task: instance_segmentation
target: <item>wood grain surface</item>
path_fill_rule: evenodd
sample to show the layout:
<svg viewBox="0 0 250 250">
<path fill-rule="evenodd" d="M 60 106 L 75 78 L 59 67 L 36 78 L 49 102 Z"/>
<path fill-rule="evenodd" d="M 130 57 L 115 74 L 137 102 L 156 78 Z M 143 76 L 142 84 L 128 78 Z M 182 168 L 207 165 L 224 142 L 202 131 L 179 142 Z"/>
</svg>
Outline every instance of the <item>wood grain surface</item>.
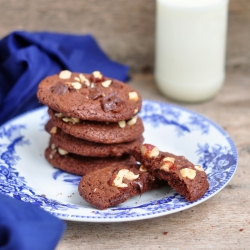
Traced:
<svg viewBox="0 0 250 250">
<path fill-rule="evenodd" d="M 99 249 L 193 249 L 250 249 L 250 168 L 249 164 L 250 160 L 250 74 L 229 71 L 225 83 L 222 89 L 216 97 L 206 102 L 197 104 L 189 104 L 175 103 L 195 111 L 211 119 L 225 129 L 229 134 L 237 147 L 239 159 L 237 170 L 233 178 L 225 188 L 213 197 L 199 205 L 181 212 L 157 218 L 146 220 L 122 223 L 101 224 L 91 223 L 67 222 L 67 230 L 57 248 L 58 250 Z M 160 94 L 156 87 L 153 76 L 149 75 L 135 74 L 132 79 L 131 85 L 141 93 L 144 99 L 148 99 L 174 103 Z"/>
<path fill-rule="evenodd" d="M 67 33 L 82 34 L 91 33 L 97 40 L 103 49 L 112 59 L 130 66 L 132 72 L 152 72 L 154 65 L 155 16 L 155 0 L 107 0 L 103 1 L 97 0 L 52 0 L 0 0 L 0 38 L 15 30 L 64 32 Z M 250 0 L 231 0 L 229 8 L 228 34 L 227 45 L 227 63 L 228 67 L 232 68 L 236 67 L 245 69 L 250 67 Z"/>
</svg>

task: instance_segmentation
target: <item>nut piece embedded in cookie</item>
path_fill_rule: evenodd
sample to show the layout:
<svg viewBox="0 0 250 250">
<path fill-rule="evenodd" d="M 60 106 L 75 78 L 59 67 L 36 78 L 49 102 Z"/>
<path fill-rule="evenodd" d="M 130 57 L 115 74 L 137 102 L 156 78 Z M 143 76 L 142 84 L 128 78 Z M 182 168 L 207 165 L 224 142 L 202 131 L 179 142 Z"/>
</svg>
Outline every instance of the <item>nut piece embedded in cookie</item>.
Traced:
<svg viewBox="0 0 250 250">
<path fill-rule="evenodd" d="M 103 87 L 107 88 L 108 87 L 111 85 L 112 81 L 113 80 L 107 80 L 101 83 Z"/>
<path fill-rule="evenodd" d="M 132 181 L 138 178 L 140 174 L 136 175 L 132 172 L 127 169 L 121 169 L 117 174 L 112 184 L 112 186 L 121 187 L 125 187 L 129 186 L 125 183 L 123 183 L 123 178 L 127 179 L 128 180 Z"/>
<path fill-rule="evenodd" d="M 118 123 L 119 127 L 124 128 L 126 127 L 126 121 L 119 121 Z"/>
<path fill-rule="evenodd" d="M 138 117 L 136 116 L 133 117 L 126 123 L 131 126 L 135 124 L 136 124 L 137 120 Z"/>
<path fill-rule="evenodd" d="M 135 92 L 129 92 L 129 100 L 135 101 L 139 100 L 139 96 L 138 96 L 137 92 L 133 91 Z"/>
<path fill-rule="evenodd" d="M 50 131 L 50 134 L 55 134 L 57 131 L 57 127 L 55 126 L 54 125 Z"/>
<path fill-rule="evenodd" d="M 161 170 L 168 171 L 170 170 L 170 166 L 171 168 L 174 164 L 175 160 L 173 157 L 167 157 L 163 158 L 161 167 L 160 168 Z"/>
<path fill-rule="evenodd" d="M 147 172 L 147 170 L 142 164 L 139 169 L 141 172 Z"/>
<path fill-rule="evenodd" d="M 90 79 L 91 81 L 95 83 L 99 82 L 104 81 L 104 77 L 101 73 L 100 71 L 95 71 L 91 74 Z"/>
<path fill-rule="evenodd" d="M 72 82 L 72 85 L 74 89 L 78 90 L 82 88 L 82 87 L 81 83 L 77 82 Z"/>
<path fill-rule="evenodd" d="M 61 148 L 58 148 L 58 153 L 61 155 L 65 155 L 69 153 L 65 150 Z"/>
<path fill-rule="evenodd" d="M 89 81 L 83 74 L 79 74 L 79 78 L 81 83 L 83 83 L 87 86 L 89 87 L 90 86 L 90 82 Z"/>
<path fill-rule="evenodd" d="M 71 76 L 72 74 L 73 73 L 68 70 L 64 70 L 59 73 L 59 78 L 62 79 L 69 79 Z"/>
<path fill-rule="evenodd" d="M 201 166 L 197 165 L 195 165 L 194 168 L 199 171 L 204 171 L 204 170 Z"/>
<path fill-rule="evenodd" d="M 71 122 L 71 123 L 75 124 L 80 122 L 80 119 L 79 118 L 71 117 L 63 117 L 62 120 L 67 123 L 67 122 Z"/>
<path fill-rule="evenodd" d="M 190 179 L 191 180 L 193 180 L 194 179 L 196 175 L 196 171 L 192 169 L 188 168 L 184 168 L 180 170 L 181 175 L 185 178 L 186 177 Z"/>
<path fill-rule="evenodd" d="M 150 158 L 154 158 L 158 156 L 159 156 L 159 149 L 157 147 L 153 146 L 150 144 L 143 144 L 145 145 L 141 146 L 141 152 L 143 156 Z"/>
</svg>

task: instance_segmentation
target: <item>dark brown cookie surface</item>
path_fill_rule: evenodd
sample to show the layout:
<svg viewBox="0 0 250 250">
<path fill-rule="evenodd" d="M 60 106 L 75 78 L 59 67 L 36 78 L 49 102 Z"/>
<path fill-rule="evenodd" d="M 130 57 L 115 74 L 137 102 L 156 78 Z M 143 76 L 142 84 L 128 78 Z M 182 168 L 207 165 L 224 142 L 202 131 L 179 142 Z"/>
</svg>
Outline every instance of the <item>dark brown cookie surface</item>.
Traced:
<svg viewBox="0 0 250 250">
<path fill-rule="evenodd" d="M 78 187 L 79 194 L 88 202 L 94 206 L 99 209 L 105 209 L 109 207 L 115 206 L 122 203 L 126 201 L 131 197 L 159 187 L 161 185 L 156 178 L 152 176 L 149 172 L 141 171 L 139 166 L 130 166 L 121 164 L 116 166 L 110 166 L 102 169 L 98 169 L 92 172 L 85 175 L 81 180 Z"/>
<path fill-rule="evenodd" d="M 82 176 L 88 173 L 97 169 L 101 169 L 106 167 L 109 166 L 113 166 L 123 164 L 130 166 L 135 165 L 136 161 L 135 160 L 132 156 L 125 156 L 117 158 L 112 157 L 100 158 L 86 157 L 78 155 L 72 154 L 61 155 L 58 150 L 58 148 L 56 148 L 54 144 L 50 144 L 50 145 L 45 151 L 45 157 L 50 164 L 54 167 L 60 169 L 69 173 L 78 175 Z"/>
<path fill-rule="evenodd" d="M 134 141 L 121 143 L 117 144 L 106 144 L 96 143 L 77 138 L 65 133 L 59 128 L 52 124 L 51 119 L 45 126 L 46 131 L 51 134 L 52 142 L 58 147 L 68 152 L 85 156 L 96 157 L 107 157 L 111 156 L 113 157 L 117 157 L 121 156 L 125 154 L 131 154 L 133 149 L 141 145 L 143 141 L 143 137 L 142 136 Z"/>
<path fill-rule="evenodd" d="M 113 123 L 88 121 L 84 121 L 79 119 L 73 119 L 69 117 L 66 117 L 61 113 L 56 112 L 49 108 L 48 112 L 54 125 L 62 129 L 66 133 L 71 134 L 72 136 L 90 141 L 107 144 L 119 143 L 124 142 L 132 141 L 140 137 L 143 133 L 144 129 L 142 121 L 139 117 L 135 116 L 128 121 L 124 121 Z"/>
<path fill-rule="evenodd" d="M 158 150 L 155 146 L 149 144 L 145 144 L 140 148 L 136 149 L 133 154 L 137 161 L 138 161 L 154 176 L 162 180 L 167 181 L 169 185 L 179 193 L 185 197 L 189 201 L 194 201 L 200 198 L 205 194 L 209 187 L 209 185 L 205 171 L 203 170 L 201 166 L 195 165 L 190 162 L 183 156 L 177 156 L 173 154 L 166 152 L 162 152 Z"/>
<path fill-rule="evenodd" d="M 38 89 L 37 96 L 40 102 L 52 108 L 52 109 L 62 113 L 69 117 L 78 118 L 84 120 L 112 122 L 117 122 L 130 119 L 132 117 L 141 109 L 142 100 L 139 94 L 128 85 L 114 79 L 107 78 L 97 71 L 92 73 L 91 75 L 87 74 L 73 73 L 69 71 L 63 71 L 56 75 L 50 76 L 46 78 L 39 84 Z"/>
</svg>

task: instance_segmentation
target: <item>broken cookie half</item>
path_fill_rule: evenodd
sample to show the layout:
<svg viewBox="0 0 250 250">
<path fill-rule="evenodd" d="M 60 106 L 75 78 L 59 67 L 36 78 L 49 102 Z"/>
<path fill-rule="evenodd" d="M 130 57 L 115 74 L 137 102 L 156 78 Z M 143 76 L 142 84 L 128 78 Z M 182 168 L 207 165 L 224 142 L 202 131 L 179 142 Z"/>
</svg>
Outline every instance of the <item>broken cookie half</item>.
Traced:
<svg viewBox="0 0 250 250">
<path fill-rule="evenodd" d="M 183 156 L 177 156 L 173 154 L 166 152 L 161 152 L 158 148 L 153 145 L 149 144 L 144 144 L 139 148 L 135 149 L 133 154 L 136 160 L 140 162 L 154 177 L 165 181 L 174 189 L 180 194 L 184 196 L 187 200 L 191 202 L 196 200 L 200 198 L 205 194 L 209 187 L 209 185 L 206 174 L 202 167 L 198 165 L 194 165 Z"/>
<path fill-rule="evenodd" d="M 138 165 L 131 166 L 119 164 L 116 166 L 110 166 L 100 169 L 91 172 L 82 177 L 78 187 L 79 194 L 83 197 L 82 198 L 95 207 L 102 210 L 111 207 L 118 205 L 126 201 L 131 197 L 141 194 L 147 191 L 161 187 L 163 183 L 154 177 L 147 171 L 143 169 Z"/>
</svg>

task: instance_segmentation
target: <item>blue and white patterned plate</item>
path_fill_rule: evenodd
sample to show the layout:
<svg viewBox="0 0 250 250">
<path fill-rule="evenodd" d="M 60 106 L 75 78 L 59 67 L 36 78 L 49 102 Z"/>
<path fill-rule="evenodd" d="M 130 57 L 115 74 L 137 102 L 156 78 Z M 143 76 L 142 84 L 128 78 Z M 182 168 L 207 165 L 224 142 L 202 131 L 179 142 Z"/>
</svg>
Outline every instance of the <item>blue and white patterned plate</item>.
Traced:
<svg viewBox="0 0 250 250">
<path fill-rule="evenodd" d="M 207 173 L 210 187 L 205 196 L 194 202 L 188 202 L 170 188 L 166 187 L 137 196 L 118 206 L 101 211 L 94 208 L 83 200 L 78 194 L 77 187 L 80 177 L 60 171 L 50 166 L 44 158 L 44 151 L 48 144 L 49 136 L 44 130 L 44 125 L 48 119 L 47 111 L 45 107 L 24 114 L 8 122 L 0 128 L 0 192 L 19 200 L 37 205 L 62 219 L 75 221 L 98 222 L 119 222 L 146 219 L 171 214 L 197 205 L 205 201 L 223 189 L 233 176 L 237 166 L 237 153 L 233 141 L 223 129 L 208 119 L 194 112 L 174 105 L 145 100 L 140 115 L 144 121 L 145 129 L 145 142 L 153 144 L 163 151 L 168 151 L 178 155 L 183 155 L 196 164 L 201 164 Z"/>
</svg>

